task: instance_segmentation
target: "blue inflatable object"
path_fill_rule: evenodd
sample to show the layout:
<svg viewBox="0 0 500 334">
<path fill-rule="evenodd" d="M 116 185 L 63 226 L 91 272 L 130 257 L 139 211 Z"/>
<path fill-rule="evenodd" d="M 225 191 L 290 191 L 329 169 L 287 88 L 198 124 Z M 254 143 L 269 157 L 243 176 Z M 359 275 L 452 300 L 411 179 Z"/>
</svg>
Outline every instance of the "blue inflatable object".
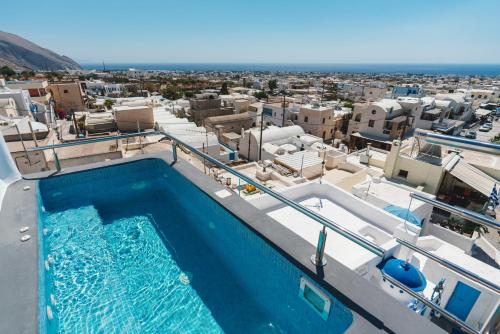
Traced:
<svg viewBox="0 0 500 334">
<path fill-rule="evenodd" d="M 421 228 L 423 221 L 424 220 L 419 217 L 411 212 L 407 209 L 394 205 L 389 205 L 385 207 L 384 206 L 384 211 L 388 212 L 404 220 L 406 219 L 407 222 L 417 226 Z"/>
<path fill-rule="evenodd" d="M 411 289 L 416 292 L 420 292 L 424 290 L 426 286 L 426 280 L 423 274 L 415 267 L 409 263 L 403 260 L 393 258 L 387 261 L 384 265 L 381 270 L 386 274 L 390 276 Z"/>
</svg>

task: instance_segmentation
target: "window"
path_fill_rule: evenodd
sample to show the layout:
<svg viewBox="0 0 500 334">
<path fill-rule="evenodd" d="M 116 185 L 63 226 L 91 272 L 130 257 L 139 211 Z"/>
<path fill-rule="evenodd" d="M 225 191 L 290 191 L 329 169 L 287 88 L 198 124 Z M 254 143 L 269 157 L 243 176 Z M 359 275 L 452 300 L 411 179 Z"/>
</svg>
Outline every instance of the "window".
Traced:
<svg viewBox="0 0 500 334">
<path fill-rule="evenodd" d="M 64 93 L 68 93 L 68 90 L 64 89 L 66 90 L 63 90 Z"/>
<path fill-rule="evenodd" d="M 267 116 L 272 117 L 273 113 L 272 109 L 265 107 L 264 106 L 263 111 L 264 115 Z"/>
<path fill-rule="evenodd" d="M 322 124 L 325 124 L 325 118 L 322 119 Z"/>
<path fill-rule="evenodd" d="M 305 116 L 304 118 L 304 122 L 307 123 L 308 121 L 308 116 Z"/>
<path fill-rule="evenodd" d="M 374 127 L 375 120 L 369 120 L 368 125 L 368 127 Z"/>
<path fill-rule="evenodd" d="M 401 170 L 403 169 L 399 170 L 398 175 L 398 177 L 404 178 L 406 179 L 408 175 L 408 171 L 406 170 Z"/>
<path fill-rule="evenodd" d="M 326 137 L 326 131 L 323 131 L 322 138 L 325 139 Z"/>
<path fill-rule="evenodd" d="M 371 112 L 374 116 L 376 114 L 376 110 L 372 110 Z"/>
<path fill-rule="evenodd" d="M 357 114 L 355 117 L 355 121 L 357 122 L 361 122 L 361 117 L 362 115 L 361 114 Z"/>
</svg>

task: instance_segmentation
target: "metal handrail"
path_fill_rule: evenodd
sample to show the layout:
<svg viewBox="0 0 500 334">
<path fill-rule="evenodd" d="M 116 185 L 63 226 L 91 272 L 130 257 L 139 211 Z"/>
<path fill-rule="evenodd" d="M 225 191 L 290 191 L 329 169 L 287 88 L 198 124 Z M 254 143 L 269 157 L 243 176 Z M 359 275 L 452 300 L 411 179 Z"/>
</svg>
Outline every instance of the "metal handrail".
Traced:
<svg viewBox="0 0 500 334">
<path fill-rule="evenodd" d="M 487 287 L 497 293 L 500 293 L 500 287 L 493 283 L 484 279 L 476 274 L 473 273 L 452 263 L 451 262 L 436 255 L 427 251 L 404 240 L 397 238 L 396 237 L 396 241 L 402 245 L 427 257 L 452 270 L 457 273 L 462 275 L 479 284 Z"/>
<path fill-rule="evenodd" d="M 270 189 L 256 182 L 249 177 L 228 166 L 207 154 L 198 150 L 192 146 L 181 141 L 167 133 L 163 133 L 166 137 L 174 142 L 174 153 L 176 150 L 176 145 L 182 145 L 199 156 L 222 169 L 253 185 L 262 192 L 267 194 L 281 202 L 295 209 L 310 218 L 329 228 L 378 256 L 384 257 L 385 251 L 383 248 L 355 233 L 320 215 L 306 207 L 290 199 L 285 196 Z"/>
<path fill-rule="evenodd" d="M 164 133 L 157 131 L 152 131 L 148 132 L 138 132 L 126 134 L 110 136 L 84 139 L 72 141 L 68 141 L 63 143 L 43 146 L 28 148 L 25 150 L 28 152 L 44 151 L 44 150 L 61 148 L 95 143 L 109 141 L 124 139 L 141 136 L 164 135 Z"/>
<path fill-rule="evenodd" d="M 41 151 L 49 149 L 59 148 L 127 138 L 140 136 L 161 135 L 172 141 L 174 163 L 177 162 L 177 146 L 181 145 L 202 158 L 253 185 L 258 189 L 285 204 L 295 209 L 324 226 L 329 228 L 378 256 L 385 257 L 385 250 L 379 246 L 352 232 L 330 220 L 318 214 L 306 207 L 258 183 L 252 179 L 203 152 L 169 134 L 162 131 L 153 131 L 151 132 L 141 132 L 114 136 L 95 138 L 85 140 L 68 142 L 60 144 L 36 147 L 27 149 L 28 152 Z M 481 331 L 477 331 L 461 320 L 456 317 L 452 314 L 431 302 L 421 295 L 416 293 L 400 282 L 382 273 L 382 276 L 394 285 L 405 291 L 413 297 L 436 311 L 442 314 L 453 323 L 470 334 L 481 334 Z M 497 286 L 485 281 L 476 275 L 466 270 L 436 256 L 420 248 L 400 239 L 396 239 L 400 244 L 420 253 L 438 262 L 449 269 L 455 272 L 471 279 L 496 291 L 499 290 Z M 429 203 L 432 199 L 417 194 L 411 193 L 412 197 Z M 491 227 L 496 228 L 496 223 Z"/>
<path fill-rule="evenodd" d="M 500 224 L 494 219 L 485 215 L 480 214 L 476 212 L 462 208 L 457 207 L 428 197 L 421 194 L 415 193 L 410 193 L 411 198 L 430 204 L 441 209 L 457 215 L 465 219 L 473 222 L 496 230 L 500 230 Z"/>
<path fill-rule="evenodd" d="M 290 206 L 314 220 L 338 233 L 380 257 L 384 257 L 385 250 L 379 246 L 357 234 L 318 214 L 302 205 L 297 203 L 278 193 L 268 188 L 257 183 L 253 180 L 205 153 L 198 150 L 192 146 L 163 131 L 153 131 L 151 132 L 140 132 L 122 135 L 95 138 L 78 141 L 74 141 L 58 144 L 44 146 L 34 147 L 26 150 L 29 152 L 41 151 L 49 149 L 53 149 L 94 143 L 140 136 L 161 135 L 173 141 L 174 161 L 178 160 L 177 159 L 176 145 L 181 145 L 213 164 L 233 174 L 243 180 L 253 185 L 261 191 Z"/>
</svg>

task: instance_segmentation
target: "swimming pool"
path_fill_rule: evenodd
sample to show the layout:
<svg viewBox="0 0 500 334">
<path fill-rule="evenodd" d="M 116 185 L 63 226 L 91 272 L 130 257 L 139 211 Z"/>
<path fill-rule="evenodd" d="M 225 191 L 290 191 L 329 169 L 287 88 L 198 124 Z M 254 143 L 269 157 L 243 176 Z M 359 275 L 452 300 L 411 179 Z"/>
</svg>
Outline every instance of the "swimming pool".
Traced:
<svg viewBox="0 0 500 334">
<path fill-rule="evenodd" d="M 54 177 L 39 182 L 40 249 L 40 333 L 82 333 L 86 332 L 123 333 L 343 333 L 353 322 L 352 312 L 331 294 L 315 285 L 331 302 L 329 315 L 324 319 L 298 295 L 301 278 L 312 280 L 240 221 L 161 159 L 150 159 Z"/>
</svg>

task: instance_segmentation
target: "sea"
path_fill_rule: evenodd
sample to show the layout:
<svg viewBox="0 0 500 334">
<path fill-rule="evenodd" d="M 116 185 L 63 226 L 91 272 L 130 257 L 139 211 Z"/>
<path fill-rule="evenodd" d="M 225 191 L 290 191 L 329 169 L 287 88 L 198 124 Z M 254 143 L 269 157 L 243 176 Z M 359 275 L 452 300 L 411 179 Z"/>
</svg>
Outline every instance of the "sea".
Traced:
<svg viewBox="0 0 500 334">
<path fill-rule="evenodd" d="M 396 74 L 433 75 L 440 76 L 447 75 L 470 76 L 500 76 L 500 64 L 282 64 L 260 63 L 111 63 L 99 64 L 96 63 L 92 64 L 82 64 L 83 68 L 89 70 L 126 70 L 133 68 L 139 70 L 193 72 L 207 72 L 211 71 L 218 72 L 272 72 L 337 73 Z"/>
</svg>

